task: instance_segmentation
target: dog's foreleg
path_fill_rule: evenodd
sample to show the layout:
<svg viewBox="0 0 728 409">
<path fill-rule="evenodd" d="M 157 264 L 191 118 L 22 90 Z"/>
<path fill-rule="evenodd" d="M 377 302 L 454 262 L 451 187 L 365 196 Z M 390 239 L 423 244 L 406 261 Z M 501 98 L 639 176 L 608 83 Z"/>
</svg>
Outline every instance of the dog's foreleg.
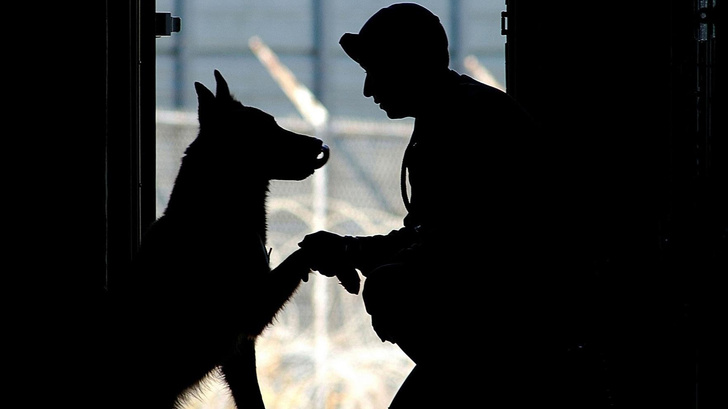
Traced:
<svg viewBox="0 0 728 409">
<path fill-rule="evenodd" d="M 221 369 L 238 409 L 265 409 L 261 394 L 257 376 L 255 357 L 255 344 L 254 337 L 260 334 L 266 326 L 270 324 L 274 317 L 297 289 L 302 280 L 306 279 L 310 271 L 301 251 L 294 253 L 285 260 L 275 269 L 267 274 L 260 288 L 258 288 L 255 318 L 251 323 L 249 336 L 240 340 L 235 354 L 226 360 Z"/>
<path fill-rule="evenodd" d="M 234 355 L 227 359 L 220 369 L 222 373 L 238 409 L 265 409 L 258 381 L 255 358 L 255 341 L 247 338 L 240 341 L 238 349 Z"/>
<path fill-rule="evenodd" d="M 256 288 L 255 305 L 251 306 L 255 312 L 249 319 L 249 325 L 246 329 L 248 336 L 256 336 L 262 333 L 264 329 L 274 321 L 275 317 L 296 291 L 302 280 L 307 280 L 310 270 L 300 250 L 291 255 L 273 270 L 261 277 L 261 281 Z"/>
</svg>

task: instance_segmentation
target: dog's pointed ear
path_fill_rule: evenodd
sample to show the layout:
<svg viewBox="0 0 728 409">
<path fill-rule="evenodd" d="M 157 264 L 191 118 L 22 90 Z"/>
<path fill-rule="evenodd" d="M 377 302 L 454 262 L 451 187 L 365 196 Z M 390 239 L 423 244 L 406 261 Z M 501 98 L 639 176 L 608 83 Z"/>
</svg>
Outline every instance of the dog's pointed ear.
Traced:
<svg viewBox="0 0 728 409">
<path fill-rule="evenodd" d="M 212 104 L 215 100 L 215 96 L 209 89 L 199 82 L 195 82 L 194 84 L 198 97 L 198 103 L 200 107 Z"/>
<path fill-rule="evenodd" d="M 219 98 L 232 98 L 230 92 L 229 87 L 226 81 L 218 70 L 215 70 L 214 73 L 217 85 L 216 92 L 216 96 Z"/>
<path fill-rule="evenodd" d="M 209 122 L 208 117 L 210 113 L 214 111 L 215 97 L 213 93 L 209 89 L 199 82 L 195 82 L 194 84 L 198 97 L 198 119 L 201 125 L 204 122 Z"/>
</svg>

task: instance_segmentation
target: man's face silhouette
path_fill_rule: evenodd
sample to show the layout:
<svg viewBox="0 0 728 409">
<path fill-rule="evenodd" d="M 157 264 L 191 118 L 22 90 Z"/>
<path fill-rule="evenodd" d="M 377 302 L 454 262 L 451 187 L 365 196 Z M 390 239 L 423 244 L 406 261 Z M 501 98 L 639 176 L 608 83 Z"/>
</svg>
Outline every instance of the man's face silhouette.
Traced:
<svg viewBox="0 0 728 409">
<path fill-rule="evenodd" d="M 373 97 L 375 103 L 379 105 L 381 109 L 385 111 L 390 119 L 398 119 L 415 115 L 417 111 L 417 106 L 423 95 L 413 72 L 402 67 L 392 66 L 378 66 L 365 66 L 366 76 L 364 84 L 363 93 L 365 97 Z"/>
</svg>

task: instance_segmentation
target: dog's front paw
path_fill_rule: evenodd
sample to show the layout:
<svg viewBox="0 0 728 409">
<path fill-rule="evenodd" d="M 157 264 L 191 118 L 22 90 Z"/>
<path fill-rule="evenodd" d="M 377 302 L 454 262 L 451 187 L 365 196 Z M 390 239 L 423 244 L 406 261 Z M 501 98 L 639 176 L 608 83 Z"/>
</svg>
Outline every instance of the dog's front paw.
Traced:
<svg viewBox="0 0 728 409">
<path fill-rule="evenodd" d="M 308 261 L 302 250 L 299 249 L 294 252 L 285 259 L 276 269 L 279 272 L 299 277 L 302 281 L 307 282 L 309 275 L 311 272 Z"/>
</svg>

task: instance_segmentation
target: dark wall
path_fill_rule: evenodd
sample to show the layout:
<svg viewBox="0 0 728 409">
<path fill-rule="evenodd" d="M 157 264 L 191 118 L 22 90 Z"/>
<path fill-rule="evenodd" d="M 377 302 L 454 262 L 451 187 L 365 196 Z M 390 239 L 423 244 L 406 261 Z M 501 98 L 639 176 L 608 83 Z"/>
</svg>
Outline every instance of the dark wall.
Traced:
<svg viewBox="0 0 728 409">
<path fill-rule="evenodd" d="M 725 267 L 727 162 L 724 113 L 724 80 L 721 76 L 720 39 L 709 34 L 701 40 L 699 30 L 713 24 L 720 10 L 709 9 L 702 21 L 696 3 L 676 1 L 645 4 L 638 2 L 578 3 L 508 1 L 507 88 L 544 126 L 542 149 L 557 169 L 554 177 L 563 180 L 561 193 L 569 207 L 564 213 L 563 234 L 573 235 L 574 257 L 584 257 L 585 273 L 595 275 L 600 292 L 600 335 L 612 400 L 619 407 L 697 407 L 696 383 L 704 367 L 698 357 L 711 361 L 703 319 L 714 314 L 716 297 L 708 290 Z"/>
</svg>

